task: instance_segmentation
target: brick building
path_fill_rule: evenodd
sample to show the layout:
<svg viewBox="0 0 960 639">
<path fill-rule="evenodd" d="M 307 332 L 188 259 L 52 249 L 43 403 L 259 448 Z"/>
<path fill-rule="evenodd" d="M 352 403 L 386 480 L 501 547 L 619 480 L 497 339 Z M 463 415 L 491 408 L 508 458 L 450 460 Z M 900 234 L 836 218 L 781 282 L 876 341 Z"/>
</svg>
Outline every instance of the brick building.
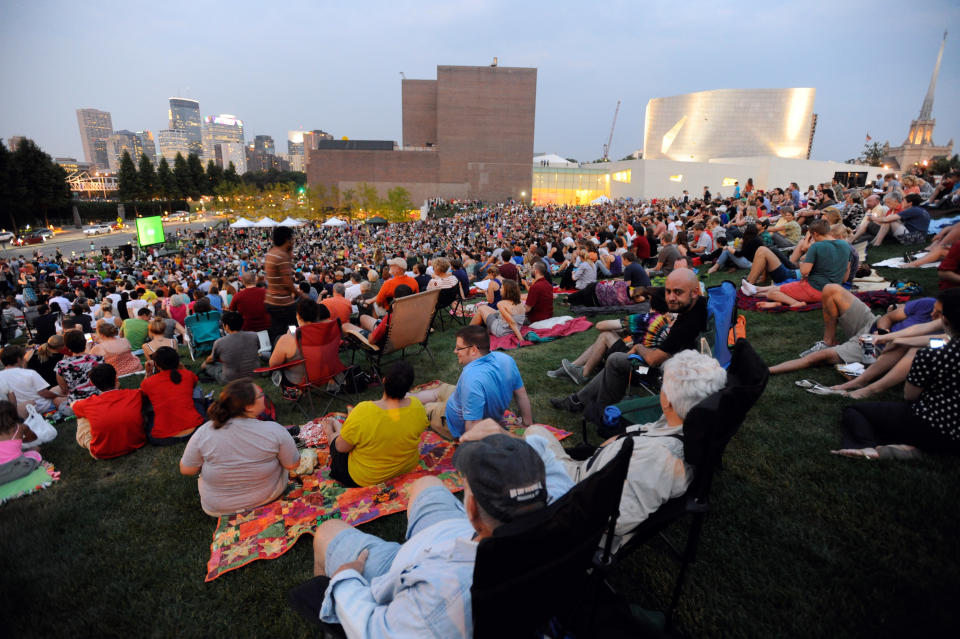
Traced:
<svg viewBox="0 0 960 639">
<path fill-rule="evenodd" d="M 531 192 L 537 70 L 533 68 L 437 66 L 437 80 L 402 80 L 402 147 L 389 142 L 358 140 L 322 140 L 310 135 L 304 135 L 305 162 L 309 184 L 337 185 L 341 192 L 363 182 L 374 185 L 382 195 L 395 186 L 405 187 L 416 205 L 430 197 L 481 199 L 490 201 L 529 198 Z"/>
</svg>

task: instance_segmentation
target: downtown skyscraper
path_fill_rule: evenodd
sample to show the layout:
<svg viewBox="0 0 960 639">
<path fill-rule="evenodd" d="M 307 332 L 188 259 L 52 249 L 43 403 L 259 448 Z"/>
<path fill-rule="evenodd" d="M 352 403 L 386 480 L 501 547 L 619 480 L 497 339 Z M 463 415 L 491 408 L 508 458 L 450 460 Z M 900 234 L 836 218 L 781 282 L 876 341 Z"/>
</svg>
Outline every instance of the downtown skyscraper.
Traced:
<svg viewBox="0 0 960 639">
<path fill-rule="evenodd" d="M 199 156 L 203 156 L 202 133 L 202 119 L 200 113 L 198 101 L 186 98 L 172 97 L 169 100 L 169 122 L 170 130 L 182 132 L 186 138 L 187 148 L 190 153 L 195 153 Z"/>
<path fill-rule="evenodd" d="M 107 170 L 109 166 L 109 158 L 107 150 L 107 140 L 113 133 L 111 113 L 90 108 L 76 109 L 78 123 L 84 154 L 85 161 L 94 165 L 103 170 Z"/>
</svg>

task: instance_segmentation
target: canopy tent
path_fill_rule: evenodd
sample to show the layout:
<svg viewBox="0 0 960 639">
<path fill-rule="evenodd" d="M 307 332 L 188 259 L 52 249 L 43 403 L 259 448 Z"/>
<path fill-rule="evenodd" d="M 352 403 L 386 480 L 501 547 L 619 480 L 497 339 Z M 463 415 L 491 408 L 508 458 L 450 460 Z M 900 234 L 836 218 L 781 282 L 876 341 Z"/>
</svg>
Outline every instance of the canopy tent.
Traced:
<svg viewBox="0 0 960 639">
<path fill-rule="evenodd" d="M 294 227 L 302 226 L 304 222 L 302 222 L 289 216 L 278 224 L 281 226 Z"/>
<path fill-rule="evenodd" d="M 365 224 L 372 225 L 387 225 L 388 221 L 382 217 L 378 216 L 367 219 Z"/>
<path fill-rule="evenodd" d="M 608 197 L 604 195 L 602 195 L 595 199 L 596 200 L 591 201 L 591 204 L 601 204 L 610 203 L 612 200 Z"/>
<path fill-rule="evenodd" d="M 279 224 L 273 220 L 267 217 L 263 217 L 252 226 L 262 228 L 279 226 Z"/>
<path fill-rule="evenodd" d="M 321 226 L 330 227 L 337 227 L 342 226 L 348 223 L 336 217 L 332 217 L 324 222 Z"/>
<path fill-rule="evenodd" d="M 230 228 L 248 228 L 254 226 L 253 222 L 242 217 L 239 217 L 234 223 L 230 224 Z"/>
<path fill-rule="evenodd" d="M 533 166 L 540 166 L 565 167 L 577 166 L 577 163 L 569 161 L 567 159 L 555 154 L 544 154 L 533 157 Z"/>
</svg>

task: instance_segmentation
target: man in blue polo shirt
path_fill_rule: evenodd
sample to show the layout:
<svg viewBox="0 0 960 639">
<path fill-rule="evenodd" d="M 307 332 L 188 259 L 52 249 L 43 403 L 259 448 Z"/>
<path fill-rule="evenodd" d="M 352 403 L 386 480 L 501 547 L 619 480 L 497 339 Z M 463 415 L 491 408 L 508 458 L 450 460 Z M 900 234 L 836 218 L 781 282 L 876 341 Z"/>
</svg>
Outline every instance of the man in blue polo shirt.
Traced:
<svg viewBox="0 0 960 639">
<path fill-rule="evenodd" d="M 456 386 L 446 384 L 414 394 L 425 406 L 432 430 L 448 439 L 458 439 L 475 424 L 485 418 L 499 420 L 515 398 L 523 425 L 533 424 L 530 402 L 515 361 L 507 354 L 489 351 L 489 335 L 484 326 L 467 326 L 457 331 L 455 352 L 463 370 Z"/>
</svg>

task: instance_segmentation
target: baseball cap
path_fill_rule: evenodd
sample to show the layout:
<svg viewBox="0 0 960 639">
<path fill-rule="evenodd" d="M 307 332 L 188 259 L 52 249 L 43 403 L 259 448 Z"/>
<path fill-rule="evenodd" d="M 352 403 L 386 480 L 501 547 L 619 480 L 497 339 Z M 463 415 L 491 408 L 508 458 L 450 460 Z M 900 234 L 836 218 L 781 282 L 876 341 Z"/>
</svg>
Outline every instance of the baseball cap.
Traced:
<svg viewBox="0 0 960 639">
<path fill-rule="evenodd" d="M 454 466 L 465 478 L 475 498 L 484 511 L 501 522 L 509 522 L 535 505 L 546 505 L 547 499 L 545 468 L 542 460 L 535 450 L 523 440 L 504 434 L 494 434 L 477 441 L 465 442 L 459 445 L 453 459 Z"/>
<path fill-rule="evenodd" d="M 406 261 L 402 258 L 396 257 L 387 261 L 387 264 L 391 266 L 396 266 L 400 268 L 405 270 L 407 265 Z"/>
</svg>

